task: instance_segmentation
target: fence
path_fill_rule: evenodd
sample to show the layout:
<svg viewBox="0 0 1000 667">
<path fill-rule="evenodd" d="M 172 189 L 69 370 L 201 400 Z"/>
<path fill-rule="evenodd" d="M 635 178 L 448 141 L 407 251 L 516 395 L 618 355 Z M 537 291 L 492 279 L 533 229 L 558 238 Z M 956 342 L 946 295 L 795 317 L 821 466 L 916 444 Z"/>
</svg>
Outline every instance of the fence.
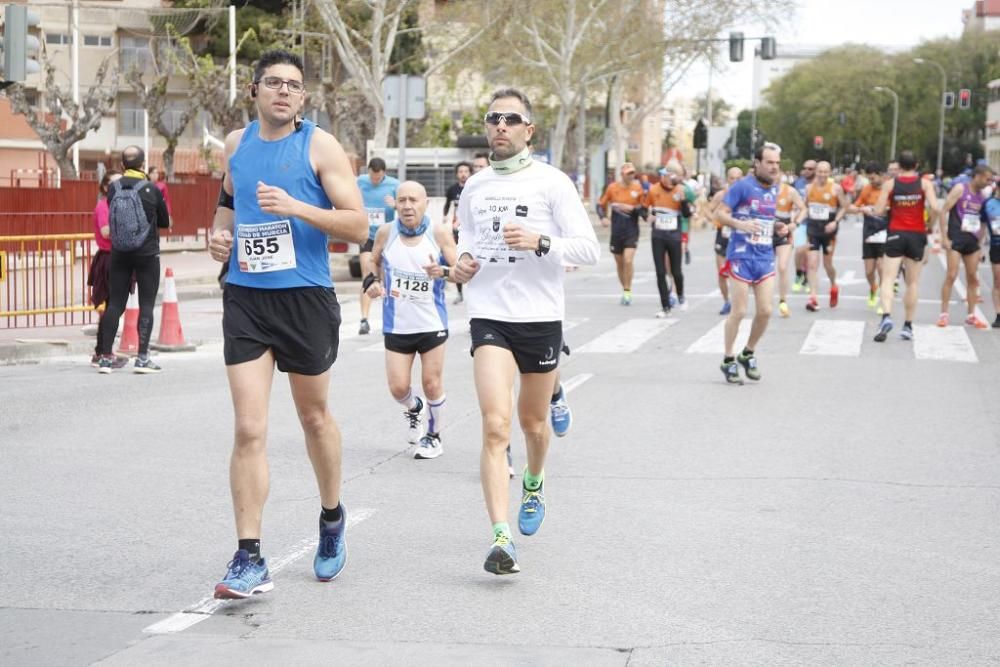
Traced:
<svg viewBox="0 0 1000 667">
<path fill-rule="evenodd" d="M 89 290 L 87 280 L 91 259 L 92 233 L 79 234 L 51 234 L 12 236 L 0 236 L 0 328 L 12 328 L 46 326 L 61 326 L 93 322 L 96 318 L 93 308 L 89 303 Z"/>
</svg>

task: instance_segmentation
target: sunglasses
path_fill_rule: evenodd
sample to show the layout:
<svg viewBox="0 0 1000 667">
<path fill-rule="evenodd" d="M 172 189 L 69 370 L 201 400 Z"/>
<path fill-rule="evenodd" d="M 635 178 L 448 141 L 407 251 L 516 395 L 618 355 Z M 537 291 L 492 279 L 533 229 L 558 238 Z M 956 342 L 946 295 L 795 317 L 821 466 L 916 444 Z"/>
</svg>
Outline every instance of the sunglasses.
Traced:
<svg viewBox="0 0 1000 667">
<path fill-rule="evenodd" d="M 508 126 L 523 125 L 531 125 L 531 120 L 519 112 L 487 112 L 484 117 L 484 122 L 489 125 L 499 125 L 501 120 Z"/>
<path fill-rule="evenodd" d="M 289 93 L 296 94 L 300 94 L 304 92 L 305 88 L 304 84 L 300 81 L 294 80 L 288 80 L 275 76 L 266 76 L 261 78 L 258 82 L 263 84 L 267 88 L 274 90 L 280 90 L 282 85 L 286 85 Z"/>
</svg>

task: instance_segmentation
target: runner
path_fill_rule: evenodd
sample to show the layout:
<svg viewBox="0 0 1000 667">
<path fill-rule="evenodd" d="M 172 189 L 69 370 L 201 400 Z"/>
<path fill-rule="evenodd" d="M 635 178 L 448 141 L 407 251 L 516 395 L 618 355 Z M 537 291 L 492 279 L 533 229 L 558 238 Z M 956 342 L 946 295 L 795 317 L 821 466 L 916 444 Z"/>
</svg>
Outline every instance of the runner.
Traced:
<svg viewBox="0 0 1000 667">
<path fill-rule="evenodd" d="M 643 193 L 641 185 L 635 178 L 635 169 L 632 163 L 626 162 L 621 167 L 622 180 L 609 184 L 597 204 L 597 212 L 603 226 L 611 226 L 610 249 L 615 261 L 618 278 L 623 290 L 621 305 L 631 305 L 633 297 L 631 289 L 634 272 L 634 257 L 639 237 L 638 220 Z"/>
<path fill-rule="evenodd" d="M 372 247 L 376 233 L 383 224 L 394 220 L 395 197 L 399 182 L 396 178 L 386 175 L 386 162 L 381 158 L 376 157 L 370 160 L 367 173 L 358 177 L 357 182 L 361 191 L 369 222 L 369 233 L 367 241 L 361 246 L 360 259 L 362 275 L 366 275 L 372 271 L 370 264 Z M 370 334 L 369 316 L 371 300 L 363 289 L 360 296 L 361 318 L 359 329 L 359 335 Z"/>
<path fill-rule="evenodd" d="M 446 224 L 450 222 L 453 232 L 453 239 L 457 245 L 458 237 L 459 223 L 457 217 L 457 213 L 458 203 L 465 183 L 473 171 L 473 167 L 470 163 L 463 161 L 456 165 L 455 170 L 456 182 L 446 190 L 446 199 L 443 212 L 443 218 Z M 452 304 L 459 304 L 463 302 L 462 284 L 457 284 L 457 295 Z M 448 216 L 454 205 L 454 212 L 450 220 Z"/>
<path fill-rule="evenodd" d="M 1000 177 L 994 183 L 992 197 L 985 203 L 983 216 L 989 235 L 989 257 L 992 270 L 993 282 L 992 295 L 995 312 L 995 319 L 991 327 L 1000 329 Z"/>
<path fill-rule="evenodd" d="M 474 174 L 488 167 L 489 165 L 488 155 L 484 153 L 475 153 L 472 164 L 472 173 Z"/>
<path fill-rule="evenodd" d="M 967 313 L 966 324 L 981 329 L 989 328 L 988 324 L 976 316 L 975 311 L 978 303 L 979 291 L 978 267 L 981 256 L 981 248 L 984 236 L 982 225 L 982 210 L 986 199 L 982 192 L 994 179 L 993 171 L 988 165 L 980 164 L 974 168 L 971 179 L 954 186 L 944 202 L 939 221 L 943 249 L 947 252 L 947 271 L 941 290 L 942 308 L 937 324 L 941 328 L 949 325 L 949 308 L 953 285 L 957 277 L 960 263 L 965 267 L 967 298 Z"/>
<path fill-rule="evenodd" d="M 671 311 L 670 285 L 666 277 L 668 262 L 669 264 L 681 309 L 686 309 L 686 301 L 684 295 L 684 279 L 682 267 L 682 232 L 680 226 L 681 216 L 691 217 L 690 205 L 687 200 L 684 186 L 680 183 L 681 173 L 675 163 L 659 170 L 660 180 L 652 186 L 642 201 L 642 206 L 647 209 L 652 222 L 651 244 L 661 307 L 656 314 L 657 318 L 668 317 Z"/>
<path fill-rule="evenodd" d="M 222 581 L 215 586 L 215 598 L 244 598 L 271 590 L 273 585 L 260 543 L 263 507 L 268 493 L 267 418 L 274 366 L 287 374 L 320 494 L 319 544 L 314 560 L 314 573 L 322 582 L 335 578 L 346 564 L 346 514 L 340 502 L 341 468 L 341 437 L 328 408 L 330 369 L 338 353 L 340 314 L 329 271 L 328 236 L 360 243 L 367 237 L 367 221 L 350 162 L 337 139 L 298 116 L 304 104 L 303 64 L 298 55 L 278 50 L 262 54 L 248 90 L 255 103 L 258 120 L 228 135 L 225 144 L 224 178 L 209 248 L 213 259 L 231 264 L 223 294 L 224 354 L 235 416 L 234 446 L 230 466 L 230 483 L 239 545 Z"/>
<path fill-rule="evenodd" d="M 805 201 L 808 209 L 807 229 L 809 242 L 808 267 L 808 277 L 810 296 L 805 308 L 811 312 L 819 311 L 817 272 L 822 251 L 824 267 L 831 284 L 829 302 L 831 308 L 836 308 L 839 300 L 839 289 L 836 283 L 836 271 L 833 261 L 839 224 L 847 209 L 847 201 L 841 188 L 830 179 L 831 166 L 828 162 L 822 161 L 817 163 L 815 181 L 807 186 Z"/>
<path fill-rule="evenodd" d="M 459 206 L 460 231 L 459 258 L 452 274 L 456 281 L 467 282 L 466 297 L 470 321 L 474 374 L 484 429 L 480 473 L 494 540 L 483 569 L 495 574 L 508 574 L 520 571 L 508 523 L 509 482 L 504 451 L 510 441 L 515 376 L 519 374 L 518 415 L 526 443 L 528 463 L 524 471 L 518 525 L 522 535 L 536 534 L 545 516 L 544 465 L 549 442 L 550 400 L 556 392 L 555 377 L 561 348 L 564 311 L 563 262 L 593 266 L 599 259 L 600 247 L 574 184 L 559 169 L 532 160 L 528 144 L 535 130 L 527 97 L 515 88 L 495 91 L 485 118 L 487 135 L 492 150 L 491 167 L 469 179 Z"/>
<path fill-rule="evenodd" d="M 792 240 L 795 232 L 806 215 L 806 209 L 802 199 L 794 188 L 786 183 L 780 183 L 778 198 L 775 211 L 776 224 L 774 229 L 773 244 L 775 249 L 779 296 L 779 314 L 784 318 L 790 317 L 790 310 L 787 301 L 790 279 L 790 261 L 792 257 Z"/>
<path fill-rule="evenodd" d="M 918 163 L 912 151 L 906 150 L 899 155 L 900 174 L 896 177 L 889 179 L 884 183 L 873 213 L 877 217 L 888 215 L 888 231 L 883 262 L 883 272 L 885 276 L 897 276 L 901 265 L 905 266 L 906 291 L 904 295 L 905 321 L 899 336 L 905 340 L 913 340 L 912 321 L 918 301 L 918 286 L 926 247 L 928 227 L 933 224 L 938 205 L 932 182 L 921 179 L 917 171 Z M 884 342 L 893 327 L 891 316 L 894 297 L 893 283 L 888 280 L 882 280 L 880 290 L 883 313 L 879 329 L 874 338 L 875 342 Z"/>
<path fill-rule="evenodd" d="M 717 209 L 731 186 L 743 177 L 743 171 L 737 167 L 732 167 L 727 170 L 726 178 L 727 182 L 726 187 L 715 194 L 709 204 L 709 214 L 716 228 L 716 234 L 714 246 L 716 259 L 718 284 L 724 302 L 719 314 L 728 315 L 731 311 L 731 304 L 728 283 L 729 269 L 726 258 L 727 250 L 732 231 L 731 227 L 721 224 L 715 216 Z"/>
<path fill-rule="evenodd" d="M 809 244 L 806 224 L 801 224 L 796 227 L 793 235 L 794 253 L 794 262 L 796 273 L 796 278 L 792 286 L 792 291 L 798 293 L 807 288 L 808 258 Z M 815 179 L 817 161 L 809 159 L 804 162 L 799 176 L 792 185 L 803 200 L 805 200 L 807 188 Z"/>
<path fill-rule="evenodd" d="M 403 405 L 410 444 L 419 444 L 413 458 L 434 459 L 443 452 L 440 434 L 445 401 L 443 370 L 448 329 L 448 319 L 444 293 L 444 282 L 456 260 L 455 243 L 448 225 L 431 225 L 426 213 L 428 202 L 426 191 L 418 182 L 406 181 L 399 186 L 396 197 L 397 224 L 382 226 L 376 236 L 371 259 L 374 272 L 365 277 L 363 287 L 370 298 L 383 297 L 383 330 L 386 351 L 385 362 L 389 390 L 395 400 Z M 426 434 L 423 425 L 424 401 L 413 393 L 411 383 L 412 369 L 416 354 L 420 355 L 422 385 L 428 413 Z"/>
<path fill-rule="evenodd" d="M 879 315 L 882 309 L 878 296 L 879 284 L 883 278 L 882 265 L 887 234 L 887 220 L 883 217 L 874 216 L 874 207 L 878 200 L 884 180 L 881 165 L 876 162 L 869 162 L 864 170 L 868 182 L 848 209 L 850 213 L 861 213 L 864 217 L 862 227 L 862 256 L 869 287 L 868 307 L 877 309 Z"/>
<path fill-rule="evenodd" d="M 737 363 L 743 366 L 746 376 L 753 380 L 760 380 L 761 376 L 754 352 L 766 329 L 772 311 L 775 265 L 773 238 L 776 229 L 787 234 L 786 224 L 775 221 L 775 210 L 779 193 L 780 151 L 774 144 L 758 147 L 753 164 L 753 173 L 732 185 L 716 211 L 716 220 L 734 229 L 728 247 L 727 256 L 731 277 L 732 310 L 725 323 L 725 356 L 720 367 L 728 383 L 743 384 Z M 739 356 L 734 356 L 734 347 L 740 324 L 746 311 L 751 285 L 754 290 L 756 310 L 747 344 Z"/>
</svg>

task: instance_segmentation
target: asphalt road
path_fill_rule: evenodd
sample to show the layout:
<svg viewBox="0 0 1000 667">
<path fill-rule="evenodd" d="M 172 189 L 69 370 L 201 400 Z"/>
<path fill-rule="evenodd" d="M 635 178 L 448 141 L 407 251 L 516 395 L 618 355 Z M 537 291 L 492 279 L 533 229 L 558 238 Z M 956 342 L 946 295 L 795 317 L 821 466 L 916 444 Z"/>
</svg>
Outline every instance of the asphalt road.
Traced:
<svg viewBox="0 0 1000 667">
<path fill-rule="evenodd" d="M 345 302 L 342 350 L 333 374 L 331 407 L 344 435 L 344 503 L 351 518 L 348 567 L 336 581 L 320 585 L 310 572 L 319 502 L 285 377 L 276 374 L 270 416 L 271 493 L 265 512 L 263 551 L 272 561 L 275 591 L 248 601 L 218 604 L 209 598 L 235 547 L 227 474 L 233 421 L 219 342 L 210 342 L 193 353 L 161 356 L 162 375 L 96 374 L 83 355 L 0 369 L 0 661 L 6 664 L 301 664 L 739 664 L 997 664 L 1000 660 L 1000 421 L 997 410 L 1000 331 L 934 327 L 942 269 L 935 255 L 924 273 L 916 342 L 872 343 L 877 317 L 865 307 L 859 233 L 845 229 L 838 264 L 847 275 L 840 307 L 807 314 L 802 296 L 794 295 L 792 318 L 775 320 L 758 350 L 763 381 L 741 387 L 726 385 L 720 372 L 721 334 L 709 233 L 696 234 L 687 273 L 690 309 L 667 320 L 653 320 L 657 300 L 647 239 L 640 245 L 635 304 L 621 307 L 610 255 L 597 266 L 567 273 L 567 339 L 574 351 L 561 367 L 575 418 L 570 436 L 554 441 L 547 469 L 548 520 L 534 538 L 515 536 L 522 573 L 498 578 L 481 570 L 492 537 L 478 482 L 479 425 L 463 306 L 450 306 L 454 325 L 445 367 L 448 407 L 441 459 L 413 461 L 399 408 L 386 390 L 379 336 L 357 336 L 357 305 Z M 200 339 L 217 338 L 220 303 L 208 299 L 182 305 Z M 525 460 L 519 433 L 513 441 L 517 468 Z"/>
</svg>

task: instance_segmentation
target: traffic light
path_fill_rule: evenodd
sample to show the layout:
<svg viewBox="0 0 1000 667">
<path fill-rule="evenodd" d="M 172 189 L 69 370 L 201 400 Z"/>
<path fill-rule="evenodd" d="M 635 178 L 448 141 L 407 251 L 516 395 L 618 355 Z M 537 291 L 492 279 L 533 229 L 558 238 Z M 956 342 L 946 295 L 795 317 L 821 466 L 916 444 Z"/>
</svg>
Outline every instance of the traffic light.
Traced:
<svg viewBox="0 0 1000 667">
<path fill-rule="evenodd" d="M 772 60 L 776 58 L 776 42 L 774 37 L 764 37 L 761 41 L 761 50 L 760 52 L 762 60 Z"/>
<path fill-rule="evenodd" d="M 943 103 L 944 109 L 953 109 L 955 105 L 955 94 L 949 90 L 944 93 Z"/>
<path fill-rule="evenodd" d="M 824 144 L 823 136 L 817 134 L 814 138 L 814 149 L 822 149 Z"/>
<path fill-rule="evenodd" d="M 703 120 L 699 119 L 694 129 L 693 136 L 693 148 L 698 149 L 703 149 L 707 148 L 707 128 Z"/>
<path fill-rule="evenodd" d="M 4 67 L 4 80 L 11 82 L 24 81 L 27 75 L 42 71 L 39 63 L 35 58 L 40 50 L 40 42 L 37 36 L 29 32 L 40 24 L 39 14 L 27 10 L 27 6 L 9 4 L 5 6 L 4 17 L 3 59 Z"/>
<path fill-rule="evenodd" d="M 743 32 L 730 32 L 729 39 L 729 46 L 730 54 L 729 58 L 730 62 L 741 62 L 743 59 L 743 48 L 744 44 L 743 40 L 744 34 Z"/>
<path fill-rule="evenodd" d="M 960 89 L 959 94 L 959 109 L 969 109 L 971 106 L 971 89 Z"/>
</svg>

